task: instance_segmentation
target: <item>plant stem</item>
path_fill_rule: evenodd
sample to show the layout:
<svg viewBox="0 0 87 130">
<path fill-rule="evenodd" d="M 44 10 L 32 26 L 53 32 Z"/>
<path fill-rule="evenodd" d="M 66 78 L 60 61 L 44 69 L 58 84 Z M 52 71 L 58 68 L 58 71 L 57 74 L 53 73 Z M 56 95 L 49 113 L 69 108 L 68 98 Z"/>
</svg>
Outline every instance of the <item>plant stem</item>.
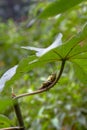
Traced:
<svg viewBox="0 0 87 130">
<path fill-rule="evenodd" d="M 13 104 L 16 115 L 16 117 L 17 117 L 20 128 L 20 130 L 25 130 L 25 128 L 22 115 L 20 107 L 17 99 L 15 101 L 15 98 L 13 103 L 15 104 Z"/>
<path fill-rule="evenodd" d="M 14 99 L 23 98 L 23 97 L 32 95 L 45 92 L 46 91 L 53 87 L 54 87 L 54 86 L 59 80 L 62 74 L 66 60 L 64 59 L 63 58 L 61 66 L 60 71 L 55 80 L 55 81 L 46 88 L 40 89 L 42 90 L 37 90 L 33 92 L 29 93 L 25 93 L 17 96 L 15 97 L 14 98 Z"/>
<path fill-rule="evenodd" d="M 1 130 L 21 130 L 21 127 L 8 127 L 10 128 L 6 128 L 0 129 Z"/>
</svg>

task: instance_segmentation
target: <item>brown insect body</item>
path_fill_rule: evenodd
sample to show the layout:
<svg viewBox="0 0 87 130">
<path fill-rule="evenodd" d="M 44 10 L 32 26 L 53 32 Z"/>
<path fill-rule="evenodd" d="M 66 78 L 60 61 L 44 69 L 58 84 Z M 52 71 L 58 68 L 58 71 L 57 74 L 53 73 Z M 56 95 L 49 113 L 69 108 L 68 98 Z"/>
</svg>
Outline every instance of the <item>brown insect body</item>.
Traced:
<svg viewBox="0 0 87 130">
<path fill-rule="evenodd" d="M 56 77 L 56 74 L 53 74 L 48 77 L 47 81 L 46 81 L 41 85 L 40 89 L 46 88 L 55 81 Z"/>
</svg>

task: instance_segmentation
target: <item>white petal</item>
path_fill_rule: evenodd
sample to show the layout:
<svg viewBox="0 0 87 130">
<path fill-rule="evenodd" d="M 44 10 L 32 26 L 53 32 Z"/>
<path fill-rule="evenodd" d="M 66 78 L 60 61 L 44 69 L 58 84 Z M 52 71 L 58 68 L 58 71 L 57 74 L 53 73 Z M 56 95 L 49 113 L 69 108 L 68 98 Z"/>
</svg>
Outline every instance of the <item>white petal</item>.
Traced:
<svg viewBox="0 0 87 130">
<path fill-rule="evenodd" d="M 63 36 L 60 32 L 55 40 L 49 47 L 45 48 L 39 48 L 28 46 L 26 47 L 22 46 L 21 48 L 27 49 L 28 50 L 32 50 L 36 51 L 36 56 L 39 57 L 40 57 L 49 51 L 61 45 L 62 43 L 62 36 Z"/>
<path fill-rule="evenodd" d="M 49 47 L 54 48 L 55 48 L 60 45 L 62 44 L 62 37 L 63 37 L 62 33 L 59 33 L 55 40 Z"/>
<path fill-rule="evenodd" d="M 62 36 L 63 36 L 60 32 L 59 34 L 55 40 L 50 46 L 45 49 L 42 50 L 44 51 L 39 51 L 35 54 L 39 57 L 43 55 L 49 51 L 61 45 L 62 43 Z"/>
<path fill-rule="evenodd" d="M 28 46 L 24 47 L 23 45 L 21 48 L 29 50 L 33 50 L 38 52 L 39 51 L 43 51 L 45 49 L 43 48 L 39 48 Z"/>
<path fill-rule="evenodd" d="M 6 82 L 12 78 L 16 72 L 16 70 L 18 66 L 19 65 L 16 65 L 4 73 L 2 77 L 0 79 L 0 91 L 2 91 L 4 87 Z"/>
</svg>

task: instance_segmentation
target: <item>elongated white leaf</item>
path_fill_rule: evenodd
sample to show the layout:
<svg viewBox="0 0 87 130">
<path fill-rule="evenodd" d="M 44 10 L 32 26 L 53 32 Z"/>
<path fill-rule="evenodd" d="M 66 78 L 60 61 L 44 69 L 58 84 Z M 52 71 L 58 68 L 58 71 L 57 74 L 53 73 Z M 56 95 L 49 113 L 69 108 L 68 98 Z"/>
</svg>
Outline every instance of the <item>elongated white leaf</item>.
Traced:
<svg viewBox="0 0 87 130">
<path fill-rule="evenodd" d="M 22 46 L 21 48 L 27 49 L 28 50 L 32 50 L 36 51 L 36 56 L 39 57 L 40 57 L 51 50 L 61 45 L 62 43 L 62 34 L 60 32 L 55 40 L 49 47 L 45 48 L 39 48 L 28 46 L 26 47 Z"/>
<path fill-rule="evenodd" d="M 15 66 L 11 68 L 3 74 L 1 78 L 0 79 L 0 91 L 2 91 L 4 87 L 6 82 L 12 78 L 16 72 L 16 70 L 18 66 L 19 65 L 15 65 Z"/>
</svg>

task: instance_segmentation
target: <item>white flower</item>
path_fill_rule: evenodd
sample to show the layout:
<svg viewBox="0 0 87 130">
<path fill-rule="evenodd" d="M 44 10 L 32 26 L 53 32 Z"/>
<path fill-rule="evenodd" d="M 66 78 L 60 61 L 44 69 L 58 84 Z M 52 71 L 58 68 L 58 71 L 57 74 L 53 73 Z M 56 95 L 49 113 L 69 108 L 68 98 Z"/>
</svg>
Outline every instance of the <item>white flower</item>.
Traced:
<svg viewBox="0 0 87 130">
<path fill-rule="evenodd" d="M 55 40 L 49 47 L 45 48 L 38 48 L 29 46 L 23 47 L 25 46 L 20 47 L 28 50 L 32 50 L 36 51 L 36 56 L 39 57 L 40 57 L 51 50 L 61 45 L 62 43 L 62 34 L 60 32 Z"/>
<path fill-rule="evenodd" d="M 0 79 L 0 91 L 2 91 L 4 87 L 6 82 L 12 78 L 16 72 L 16 70 L 18 66 L 19 65 L 15 65 L 15 66 L 11 68 L 3 74 L 1 78 Z"/>
</svg>

